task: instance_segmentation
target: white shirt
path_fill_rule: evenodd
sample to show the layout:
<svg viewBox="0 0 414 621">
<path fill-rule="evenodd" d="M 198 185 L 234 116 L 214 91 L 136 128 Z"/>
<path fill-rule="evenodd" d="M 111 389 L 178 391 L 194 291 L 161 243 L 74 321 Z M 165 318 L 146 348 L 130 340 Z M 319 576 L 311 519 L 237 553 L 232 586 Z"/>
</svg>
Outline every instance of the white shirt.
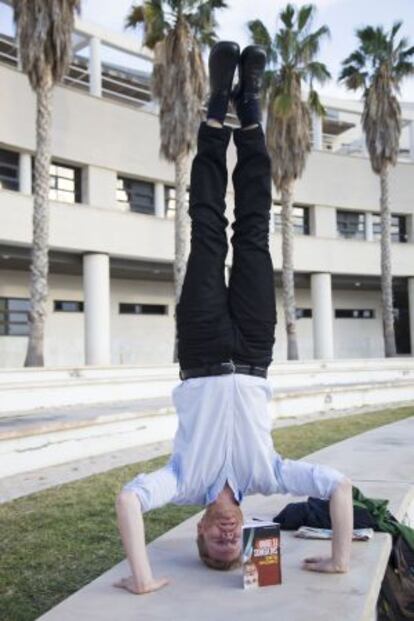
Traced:
<svg viewBox="0 0 414 621">
<path fill-rule="evenodd" d="M 141 474 L 125 485 L 123 489 L 135 491 L 138 495 L 144 512 L 168 503 L 205 505 L 213 503 L 228 481 L 238 503 L 245 495 L 257 493 L 268 495 L 276 493 L 289 493 L 300 496 L 307 495 L 328 500 L 343 475 L 332 468 L 283 458 L 274 450 L 271 434 L 271 419 L 267 403 L 272 399 L 271 385 L 267 379 L 249 375 L 233 373 L 224 375 L 185 379 L 173 389 L 172 398 L 179 420 L 179 426 L 174 440 L 173 453 L 166 466 L 149 474 Z"/>
</svg>

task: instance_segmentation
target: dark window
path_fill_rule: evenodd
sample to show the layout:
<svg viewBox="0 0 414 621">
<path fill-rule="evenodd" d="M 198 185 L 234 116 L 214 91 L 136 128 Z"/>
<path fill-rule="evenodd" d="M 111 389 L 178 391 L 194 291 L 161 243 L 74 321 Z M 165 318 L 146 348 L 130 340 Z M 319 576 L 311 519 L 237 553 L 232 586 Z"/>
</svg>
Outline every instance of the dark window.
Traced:
<svg viewBox="0 0 414 621">
<path fill-rule="evenodd" d="M 167 218 L 174 218 L 176 209 L 176 192 L 175 187 L 165 186 L 165 213 Z M 187 191 L 186 196 L 186 203 L 188 208 L 189 202 L 189 191 Z"/>
<path fill-rule="evenodd" d="M 312 316 L 312 309 L 308 308 L 296 308 L 296 319 L 307 318 L 311 318 Z"/>
<path fill-rule="evenodd" d="M 375 311 L 370 309 L 335 309 L 335 316 L 336 318 L 371 319 L 375 317 Z"/>
<path fill-rule="evenodd" d="M 81 301 L 72 301 L 54 300 L 54 311 L 65 312 L 83 312 L 84 308 L 84 303 Z"/>
<path fill-rule="evenodd" d="M 117 202 L 128 204 L 131 211 L 147 214 L 154 215 L 155 211 L 154 202 L 154 184 L 152 183 L 130 178 L 118 177 L 117 182 Z"/>
<path fill-rule="evenodd" d="M 305 206 L 293 206 L 293 219 L 294 233 L 301 235 L 310 235 L 309 216 L 309 208 Z M 282 206 L 276 203 L 273 206 L 274 219 L 275 231 L 282 231 Z"/>
<path fill-rule="evenodd" d="M 391 240 L 394 242 L 407 242 L 406 217 L 403 215 L 391 215 Z M 381 237 L 381 218 L 379 214 L 373 214 L 373 235 L 374 239 L 379 240 Z"/>
<path fill-rule="evenodd" d="M 145 304 L 123 303 L 119 303 L 119 314 L 148 314 L 152 315 L 155 314 L 160 315 L 164 315 L 168 314 L 168 305 Z"/>
<path fill-rule="evenodd" d="M 0 150 L 0 188 L 11 190 L 18 191 L 19 187 L 19 157 L 18 153 L 1 149 Z"/>
<path fill-rule="evenodd" d="M 54 162 L 50 165 L 50 181 L 49 200 L 71 203 L 79 203 L 82 201 L 81 190 L 81 169 Z"/>
<path fill-rule="evenodd" d="M 0 298 L 0 335 L 27 336 L 29 333 L 28 312 L 30 307 L 30 303 L 29 299 L 15 298 Z"/>
<path fill-rule="evenodd" d="M 365 239 L 365 216 L 363 212 L 345 211 L 337 210 L 337 230 L 340 237 L 358 239 Z"/>
</svg>

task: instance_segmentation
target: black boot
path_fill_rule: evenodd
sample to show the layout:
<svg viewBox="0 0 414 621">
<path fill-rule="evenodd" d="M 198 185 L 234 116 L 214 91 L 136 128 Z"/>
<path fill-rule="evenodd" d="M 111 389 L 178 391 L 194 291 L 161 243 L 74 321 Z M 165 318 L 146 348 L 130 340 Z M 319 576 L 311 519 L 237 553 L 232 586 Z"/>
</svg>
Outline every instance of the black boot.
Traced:
<svg viewBox="0 0 414 621">
<path fill-rule="evenodd" d="M 216 120 L 222 123 L 227 113 L 234 74 L 240 57 L 240 49 L 238 44 L 234 42 L 220 41 L 214 45 L 210 53 L 209 62 L 210 96 L 208 105 L 207 118 Z"/>
<path fill-rule="evenodd" d="M 239 81 L 232 94 L 232 98 L 240 121 L 243 127 L 260 123 L 261 119 L 261 97 L 263 85 L 263 78 L 267 60 L 265 49 L 257 45 L 252 45 L 245 48 L 240 56 L 239 67 Z"/>
</svg>

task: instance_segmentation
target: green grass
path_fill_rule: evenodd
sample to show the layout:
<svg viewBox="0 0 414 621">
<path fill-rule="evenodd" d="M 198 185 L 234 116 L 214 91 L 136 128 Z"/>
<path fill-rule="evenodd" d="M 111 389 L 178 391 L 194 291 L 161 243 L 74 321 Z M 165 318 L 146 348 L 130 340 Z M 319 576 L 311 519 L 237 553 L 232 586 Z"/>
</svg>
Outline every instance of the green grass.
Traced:
<svg viewBox="0 0 414 621">
<path fill-rule="evenodd" d="M 167 456 L 121 468 L 0 505 L 0 621 L 31 621 L 124 558 L 117 530 L 114 501 L 122 485 L 138 473 L 151 471 L 165 463 Z M 284 457 L 299 458 L 333 443 L 376 427 L 414 415 L 414 407 L 402 408 L 315 422 L 276 430 L 273 435 L 277 449 Z M 145 515 L 147 540 L 151 541 L 192 515 L 199 507 L 178 507 L 170 505 Z"/>
</svg>

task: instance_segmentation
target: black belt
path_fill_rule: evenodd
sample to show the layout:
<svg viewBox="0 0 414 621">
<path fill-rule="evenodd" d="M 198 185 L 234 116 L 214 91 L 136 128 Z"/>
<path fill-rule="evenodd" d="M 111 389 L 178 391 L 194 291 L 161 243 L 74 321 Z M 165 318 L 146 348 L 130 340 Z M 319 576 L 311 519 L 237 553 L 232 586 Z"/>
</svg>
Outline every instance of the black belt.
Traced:
<svg viewBox="0 0 414 621">
<path fill-rule="evenodd" d="M 187 369 L 180 369 L 180 379 L 183 380 L 196 377 L 202 377 L 227 374 L 238 373 L 257 376 L 267 378 L 267 368 L 255 366 L 256 365 L 240 364 L 231 361 L 216 364 L 208 365 L 202 367 Z"/>
</svg>

